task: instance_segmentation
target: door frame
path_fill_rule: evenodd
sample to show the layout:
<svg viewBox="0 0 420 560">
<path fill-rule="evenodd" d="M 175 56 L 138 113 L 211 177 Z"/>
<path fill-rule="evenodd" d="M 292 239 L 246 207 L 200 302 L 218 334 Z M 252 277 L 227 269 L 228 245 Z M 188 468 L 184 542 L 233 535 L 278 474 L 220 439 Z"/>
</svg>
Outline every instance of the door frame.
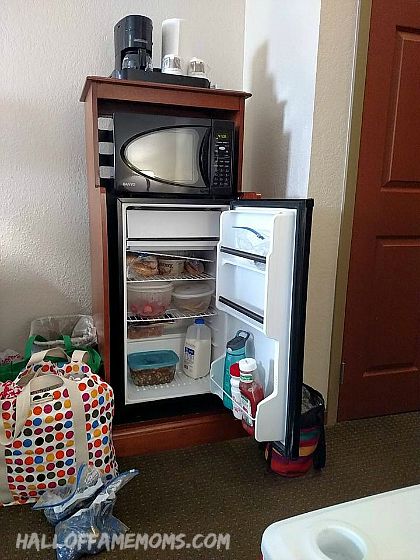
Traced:
<svg viewBox="0 0 420 560">
<path fill-rule="evenodd" d="M 337 423 L 339 393 L 342 376 L 345 372 L 341 369 L 346 300 L 350 255 L 354 209 L 358 172 L 359 151 L 361 134 L 366 72 L 368 51 L 372 0 L 360 0 L 359 5 L 358 23 L 352 93 L 352 103 L 345 185 L 339 239 L 332 329 L 327 403 L 327 423 L 331 425 Z"/>
</svg>

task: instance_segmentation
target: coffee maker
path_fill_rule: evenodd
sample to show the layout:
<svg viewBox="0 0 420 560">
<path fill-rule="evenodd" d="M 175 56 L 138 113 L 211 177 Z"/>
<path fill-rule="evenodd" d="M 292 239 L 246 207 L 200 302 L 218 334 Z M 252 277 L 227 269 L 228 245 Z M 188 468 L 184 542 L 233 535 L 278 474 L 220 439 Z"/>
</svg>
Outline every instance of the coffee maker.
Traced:
<svg viewBox="0 0 420 560">
<path fill-rule="evenodd" d="M 111 75 L 114 78 L 130 80 L 135 80 L 182 85 L 193 87 L 210 88 L 210 83 L 208 78 L 179 75 L 174 75 L 161 72 L 160 68 L 153 68 L 152 57 L 152 40 L 153 24 L 151 19 L 145 16 L 139 15 L 128 15 L 121 19 L 114 27 L 115 68 Z"/>
<path fill-rule="evenodd" d="M 119 21 L 114 28 L 115 66 L 113 77 L 130 79 L 130 75 L 139 70 L 144 71 L 153 71 L 152 56 L 152 40 L 153 24 L 151 19 L 145 16 L 139 15 L 128 15 Z"/>
</svg>

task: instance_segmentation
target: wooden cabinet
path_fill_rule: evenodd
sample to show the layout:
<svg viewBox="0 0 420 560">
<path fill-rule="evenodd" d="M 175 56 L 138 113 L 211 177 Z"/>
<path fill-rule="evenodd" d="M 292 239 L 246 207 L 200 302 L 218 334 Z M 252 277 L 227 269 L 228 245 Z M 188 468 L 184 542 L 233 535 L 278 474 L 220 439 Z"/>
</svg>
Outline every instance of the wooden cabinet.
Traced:
<svg viewBox="0 0 420 560">
<path fill-rule="evenodd" d="M 110 278 L 118 272 L 110 259 L 111 247 L 117 243 L 115 227 L 109 220 L 110 211 L 106 188 L 100 186 L 99 170 L 98 115 L 111 113 L 115 111 L 171 114 L 230 120 L 234 123 L 238 147 L 237 154 L 237 189 L 241 192 L 242 164 L 242 153 L 245 99 L 251 95 L 243 92 L 195 88 L 165 84 L 119 80 L 99 77 L 87 77 L 80 100 L 85 102 L 86 148 L 90 230 L 92 301 L 93 314 L 98 334 L 99 349 L 103 358 L 106 379 L 115 386 L 115 377 L 112 371 L 111 341 L 112 331 L 110 298 L 119 296 L 110 292 Z M 114 432 L 117 451 L 120 455 L 136 454 L 197 444 L 240 436 L 244 432 L 228 413 L 219 409 L 173 417 L 116 426 Z"/>
</svg>

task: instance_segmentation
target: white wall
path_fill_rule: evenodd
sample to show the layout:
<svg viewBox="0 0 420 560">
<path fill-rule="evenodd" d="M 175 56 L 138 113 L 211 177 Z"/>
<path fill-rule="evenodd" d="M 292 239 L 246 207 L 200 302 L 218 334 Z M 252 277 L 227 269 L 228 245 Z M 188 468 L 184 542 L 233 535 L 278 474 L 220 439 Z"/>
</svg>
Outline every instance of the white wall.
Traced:
<svg viewBox="0 0 420 560">
<path fill-rule="evenodd" d="M 359 0 L 340 0 L 340 9 L 337 10 L 337 0 L 322 0 L 320 34 L 317 70 L 317 79 L 314 114 L 312 146 L 308 195 L 314 198 L 315 202 L 308 295 L 307 320 L 307 330 L 305 354 L 305 375 L 308 381 L 327 394 L 337 262 L 340 228 L 345 185 L 352 96 L 353 78 Z"/>
<path fill-rule="evenodd" d="M 247 0 L 245 17 L 244 74 L 244 88 L 254 93 L 247 106 L 245 139 L 244 184 L 247 189 L 261 192 L 267 197 L 313 197 L 315 201 L 308 297 L 305 360 L 305 380 L 327 396 L 332 322 L 338 243 L 345 176 L 358 0 Z"/>
<path fill-rule="evenodd" d="M 113 26 L 122 17 L 130 13 L 141 13 L 152 18 L 154 25 L 154 64 L 159 65 L 161 20 L 170 17 L 184 17 L 195 26 L 191 31 L 195 54 L 206 60 L 212 70 L 211 77 L 221 88 L 242 89 L 244 14 L 244 0 L 141 0 L 6 0 L 2 3 L 0 21 L 0 127 L 2 139 L 0 153 L 0 350 L 6 347 L 21 348 L 27 335 L 31 319 L 50 314 L 89 312 L 91 306 L 88 237 L 83 105 L 78 101 L 86 75 L 109 75 L 113 68 Z"/>
<path fill-rule="evenodd" d="M 265 197 L 290 197 L 307 196 L 311 147 L 313 107 L 314 103 L 320 10 L 321 0 L 246 0 L 244 58 L 244 89 L 251 92 L 254 96 L 247 101 L 244 156 L 244 189 L 262 192 Z"/>
</svg>

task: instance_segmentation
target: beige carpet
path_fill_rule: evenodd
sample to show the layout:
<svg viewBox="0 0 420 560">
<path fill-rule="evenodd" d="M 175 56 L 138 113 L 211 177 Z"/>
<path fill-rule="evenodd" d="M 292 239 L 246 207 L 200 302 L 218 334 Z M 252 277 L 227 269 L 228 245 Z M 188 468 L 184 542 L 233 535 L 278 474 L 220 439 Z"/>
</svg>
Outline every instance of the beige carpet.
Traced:
<svg viewBox="0 0 420 560">
<path fill-rule="evenodd" d="M 196 533 L 230 533 L 230 550 L 202 549 L 163 550 L 159 549 L 114 551 L 98 555 L 97 559 L 195 559 L 200 560 L 211 559 L 258 560 L 261 534 L 268 525 L 278 520 L 337 503 L 414 484 L 420 483 L 420 412 L 344 423 L 327 430 L 327 468 L 320 474 L 311 474 L 302 479 L 286 480 L 268 472 L 257 445 L 249 439 L 243 439 L 154 455 L 120 460 L 120 470 L 136 467 L 142 471 L 140 475 L 119 493 L 115 514 L 130 527 L 130 532 L 152 535 L 156 533 L 186 533 L 186 540 L 191 540 Z M 16 550 L 16 533 L 45 533 L 51 540 L 53 532 L 41 513 L 31 511 L 30 506 L 17 506 L 0 510 L 0 560 L 56 558 L 52 551 Z"/>
</svg>

